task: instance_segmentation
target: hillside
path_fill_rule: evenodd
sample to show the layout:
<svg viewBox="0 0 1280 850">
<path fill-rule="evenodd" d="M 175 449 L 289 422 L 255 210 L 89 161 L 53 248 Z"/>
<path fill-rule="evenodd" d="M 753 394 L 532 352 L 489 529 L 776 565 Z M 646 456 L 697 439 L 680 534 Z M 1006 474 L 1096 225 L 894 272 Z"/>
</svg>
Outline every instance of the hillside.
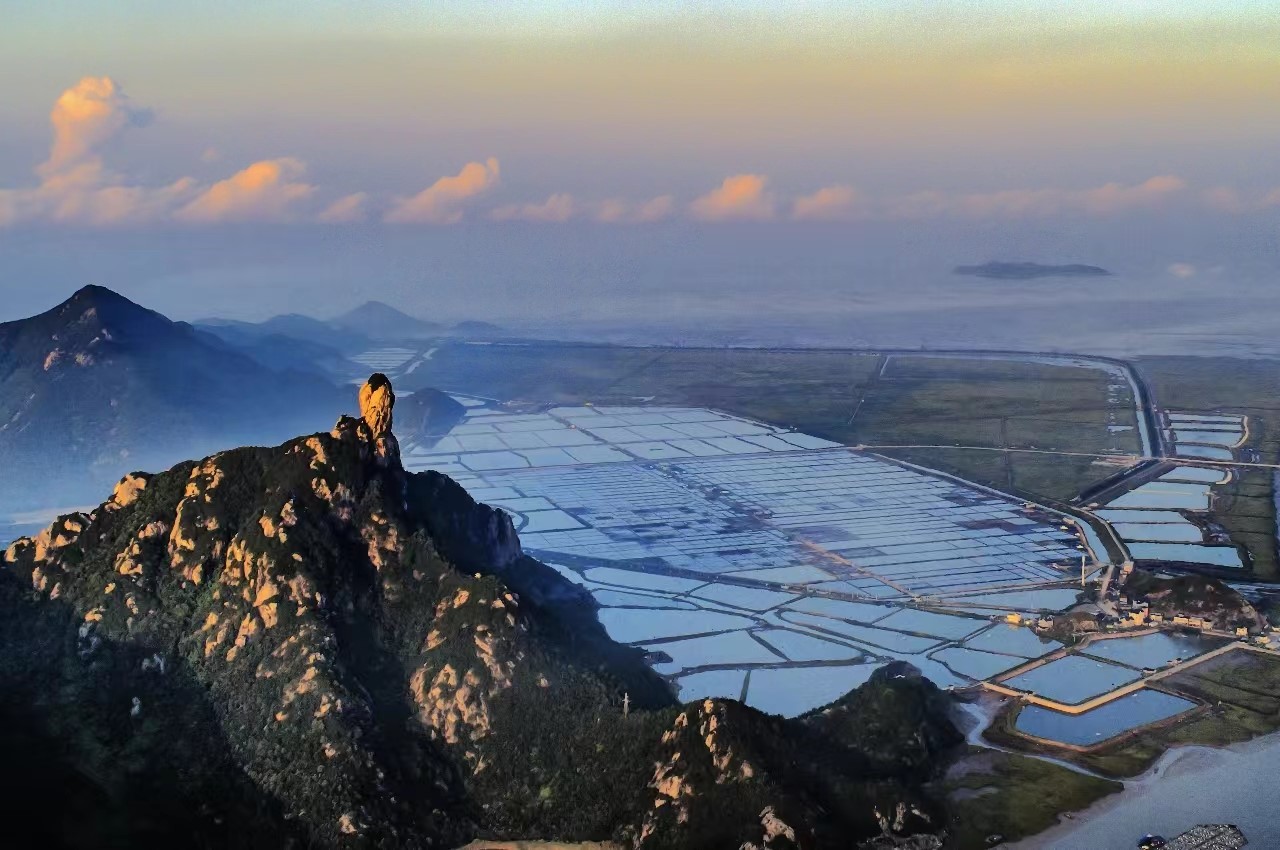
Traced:
<svg viewBox="0 0 1280 850">
<path fill-rule="evenodd" d="M 943 812 L 922 788 L 959 736 L 947 717 L 949 699 L 903 664 L 887 667 L 845 698 L 801 720 L 775 718 L 728 699 L 678 706 L 636 650 L 609 641 L 585 592 L 523 553 L 507 514 L 476 503 L 447 476 L 404 472 L 391 426 L 394 395 L 386 379 L 376 374 L 361 391 L 362 419 L 342 418 L 333 429 L 268 448 L 235 449 L 159 473 L 126 475 L 108 501 L 86 514 L 65 515 L 36 537 L 17 541 L 0 558 L 0 745 L 12 755 L 0 810 L 8 823 L 24 823 L 42 846 L 454 847 L 473 839 L 612 840 L 634 848 L 841 848 L 917 835 L 917 847 L 934 847 Z"/>
<path fill-rule="evenodd" d="M 90 285 L 50 311 L 31 318 L 0 325 L 0 466 L 7 474 L 0 492 L 0 512 L 85 502 L 129 469 L 170 464 L 179 458 L 248 442 L 276 442 L 288 435 L 324 426 L 345 400 L 338 389 L 317 376 L 271 369 L 215 338 L 139 306 L 109 290 Z"/>
</svg>

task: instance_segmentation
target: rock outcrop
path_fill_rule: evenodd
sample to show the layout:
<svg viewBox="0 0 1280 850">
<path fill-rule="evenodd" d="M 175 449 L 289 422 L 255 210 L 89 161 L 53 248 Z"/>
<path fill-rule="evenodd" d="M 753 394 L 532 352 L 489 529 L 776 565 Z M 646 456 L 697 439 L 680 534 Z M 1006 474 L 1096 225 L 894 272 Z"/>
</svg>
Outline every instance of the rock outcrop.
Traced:
<svg viewBox="0 0 1280 850">
<path fill-rule="evenodd" d="M 484 840 L 612 841 L 630 847 L 844 847 L 882 835 L 933 834 L 941 820 L 922 787 L 948 726 L 936 716 L 937 689 L 917 677 L 878 677 L 825 714 L 787 722 L 729 700 L 708 700 L 681 708 L 635 650 L 609 641 L 585 592 L 523 554 L 508 515 L 473 501 L 458 484 L 437 473 L 408 474 L 399 463 L 391 430 L 394 393 L 385 377 L 375 375 L 361 391 L 361 419 L 342 417 L 332 429 L 271 448 L 237 448 L 154 475 L 132 474 L 93 512 L 63 516 L 37 536 L 16 541 L 0 558 L 0 747 L 26 756 L 17 765 L 48 817 L 25 816 L 49 846 L 67 844 L 69 828 L 98 845 L 436 848 Z M 892 711 L 895 721 L 856 716 L 863 708 Z"/>
<path fill-rule="evenodd" d="M 359 394 L 360 414 L 375 439 L 388 435 L 392 431 L 393 411 L 395 403 L 395 395 L 389 380 L 383 373 L 374 373 L 361 388 Z"/>
</svg>

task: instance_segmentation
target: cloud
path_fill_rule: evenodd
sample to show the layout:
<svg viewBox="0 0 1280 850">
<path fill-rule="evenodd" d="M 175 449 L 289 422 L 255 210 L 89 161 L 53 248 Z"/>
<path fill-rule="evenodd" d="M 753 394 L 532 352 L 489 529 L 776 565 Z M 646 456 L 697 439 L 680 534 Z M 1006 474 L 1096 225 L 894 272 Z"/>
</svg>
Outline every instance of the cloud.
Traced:
<svg viewBox="0 0 1280 850">
<path fill-rule="evenodd" d="M 597 204 L 594 215 L 597 221 L 608 223 L 647 223 L 654 222 L 667 218 L 675 211 L 675 198 L 670 195 L 662 195 L 637 205 L 621 199 L 608 199 Z"/>
<path fill-rule="evenodd" d="M 1219 186 L 1205 190 L 1202 194 L 1203 201 L 1211 210 L 1231 214 L 1242 214 L 1260 211 L 1280 205 L 1280 187 L 1259 193 L 1247 194 L 1232 188 Z"/>
<path fill-rule="evenodd" d="M 293 158 L 286 157 L 256 162 L 233 175 L 212 185 L 174 213 L 174 218 L 180 221 L 199 223 L 217 223 L 243 221 L 282 221 L 292 217 L 294 204 L 312 195 L 315 187 L 300 180 L 306 169 L 305 163 Z"/>
<path fill-rule="evenodd" d="M 1053 188 L 1004 190 L 986 193 L 952 194 L 934 191 L 919 192 L 888 199 L 883 206 L 883 214 L 890 218 L 918 219 L 945 216 L 976 218 L 1002 218 L 1045 217 L 1066 213 L 1083 213 L 1097 215 L 1110 215 L 1133 209 L 1158 207 L 1186 188 L 1186 182 L 1180 177 L 1166 175 L 1153 177 L 1136 185 L 1126 185 L 1115 182 L 1081 190 L 1068 190 Z"/>
<path fill-rule="evenodd" d="M 34 169 L 39 180 L 36 186 L 0 190 L 0 226 L 39 221 L 92 226 L 112 226 L 174 221 L 211 222 L 242 220 L 284 220 L 292 218 L 293 206 L 313 194 L 313 187 L 299 179 L 306 168 L 301 161 L 287 157 L 254 163 L 226 180 L 202 187 L 194 178 L 183 177 L 161 186 L 138 185 L 106 168 L 99 149 L 125 127 L 145 125 L 152 113 L 133 105 L 111 77 L 86 77 L 60 94 L 50 114 L 53 136 L 49 158 Z"/>
<path fill-rule="evenodd" d="M 496 208 L 490 212 L 490 218 L 497 221 L 521 220 L 535 222 L 564 222 L 573 216 L 575 204 L 572 197 L 567 194 L 560 193 L 549 196 L 543 203 L 512 204 Z"/>
<path fill-rule="evenodd" d="M 1167 268 L 1167 272 L 1176 278 L 1187 279 L 1193 277 L 1197 274 L 1197 269 L 1194 265 L 1182 262 L 1177 262 L 1170 264 Z"/>
<path fill-rule="evenodd" d="M 127 126 L 144 124 L 150 119 L 150 112 L 134 107 L 111 77 L 84 77 L 74 86 L 64 91 L 56 101 L 50 115 L 54 137 L 49 159 L 37 168 L 37 174 L 46 177 L 74 169 L 85 162 L 98 160 L 97 149 Z"/>
<path fill-rule="evenodd" d="M 812 194 L 796 198 L 792 204 L 791 217 L 797 220 L 839 220 L 851 218 L 855 211 L 855 202 L 858 198 L 857 193 L 850 187 L 843 185 L 832 185 L 818 190 Z"/>
<path fill-rule="evenodd" d="M 317 215 L 317 221 L 324 223 L 345 223 L 362 221 L 366 219 L 365 204 L 368 198 L 367 193 L 357 192 L 335 200 Z"/>
<path fill-rule="evenodd" d="M 705 221 L 748 220 L 766 220 L 774 217 L 774 199 L 765 189 L 767 177 L 755 174 L 740 174 L 726 178 L 719 187 L 693 201 L 690 206 L 690 212 L 694 218 Z"/>
<path fill-rule="evenodd" d="M 210 146 L 203 151 L 200 158 L 203 163 L 211 163 L 219 161 L 221 158 L 221 153 L 216 147 Z"/>
<path fill-rule="evenodd" d="M 635 211 L 634 220 L 641 223 L 655 222 L 667 218 L 673 213 L 675 206 L 675 198 L 670 195 L 663 195 L 654 198 L 644 203 Z"/>
<path fill-rule="evenodd" d="M 484 162 L 471 162 L 465 165 L 457 175 L 442 178 L 412 197 L 398 199 L 383 219 L 389 222 L 415 222 L 441 224 L 451 224 L 460 221 L 463 215 L 461 207 L 466 200 L 488 191 L 498 183 L 500 170 L 498 160 L 491 157 Z"/>
</svg>

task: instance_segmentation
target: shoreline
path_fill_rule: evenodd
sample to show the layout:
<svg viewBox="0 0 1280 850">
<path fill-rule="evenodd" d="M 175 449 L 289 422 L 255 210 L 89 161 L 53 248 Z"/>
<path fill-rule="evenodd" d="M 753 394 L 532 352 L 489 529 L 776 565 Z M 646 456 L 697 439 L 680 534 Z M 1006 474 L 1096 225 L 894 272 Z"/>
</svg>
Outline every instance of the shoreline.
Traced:
<svg viewBox="0 0 1280 850">
<path fill-rule="evenodd" d="M 1259 787 L 1239 771 L 1241 760 L 1260 759 L 1265 755 L 1275 756 L 1266 762 L 1268 766 L 1275 764 L 1280 757 L 1280 731 L 1246 741 L 1221 747 L 1190 745 L 1174 747 L 1166 751 L 1148 770 L 1136 777 L 1124 781 L 1124 791 L 1101 800 L 1086 809 L 1072 813 L 1070 819 L 1062 812 L 1057 824 L 1035 835 L 1001 846 L 1013 850 L 1069 850 L 1074 847 L 1102 850 L 1106 847 L 1129 848 L 1147 831 L 1158 832 L 1158 823 L 1143 823 L 1131 816 L 1124 818 L 1124 823 L 1134 829 L 1134 836 L 1116 835 L 1116 843 L 1103 845 L 1083 833 L 1106 828 L 1110 820 L 1122 818 L 1120 813 L 1133 812 L 1136 816 L 1146 809 L 1157 815 L 1161 796 L 1170 795 L 1176 785 L 1193 781 L 1207 773 L 1222 771 L 1228 782 L 1205 785 L 1224 789 L 1231 795 L 1233 787 L 1242 791 Z M 1209 795 L 1185 800 L 1192 823 L 1208 822 L 1241 823 L 1241 818 L 1229 810 L 1214 818 L 1211 813 L 1197 814 L 1193 803 L 1205 804 Z M 1264 836 L 1252 834 L 1245 828 L 1246 836 L 1261 847 Z M 1280 788 L 1272 791 L 1274 802 L 1280 803 Z M 1085 842 L 1079 845 L 1066 843 L 1077 837 Z M 1236 796 L 1243 808 L 1250 808 L 1242 798 Z"/>
</svg>

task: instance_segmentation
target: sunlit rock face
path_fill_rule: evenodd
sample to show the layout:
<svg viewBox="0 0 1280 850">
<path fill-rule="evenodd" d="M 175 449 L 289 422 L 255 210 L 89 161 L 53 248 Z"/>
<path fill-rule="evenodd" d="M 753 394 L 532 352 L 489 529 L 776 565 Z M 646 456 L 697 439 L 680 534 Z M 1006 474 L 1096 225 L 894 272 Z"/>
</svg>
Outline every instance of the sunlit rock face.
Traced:
<svg viewBox="0 0 1280 850">
<path fill-rule="evenodd" d="M 391 432 L 395 400 L 395 396 L 389 379 L 383 373 L 374 373 L 362 387 L 359 394 L 359 401 L 361 417 L 368 426 L 375 439 L 385 436 Z"/>
<path fill-rule="evenodd" d="M 375 447 L 375 456 L 385 464 L 389 462 L 398 466 L 400 457 L 398 441 L 392 433 L 393 411 L 395 403 L 395 396 L 389 379 L 383 373 L 374 373 L 362 387 L 359 394 L 360 414 Z"/>
</svg>

